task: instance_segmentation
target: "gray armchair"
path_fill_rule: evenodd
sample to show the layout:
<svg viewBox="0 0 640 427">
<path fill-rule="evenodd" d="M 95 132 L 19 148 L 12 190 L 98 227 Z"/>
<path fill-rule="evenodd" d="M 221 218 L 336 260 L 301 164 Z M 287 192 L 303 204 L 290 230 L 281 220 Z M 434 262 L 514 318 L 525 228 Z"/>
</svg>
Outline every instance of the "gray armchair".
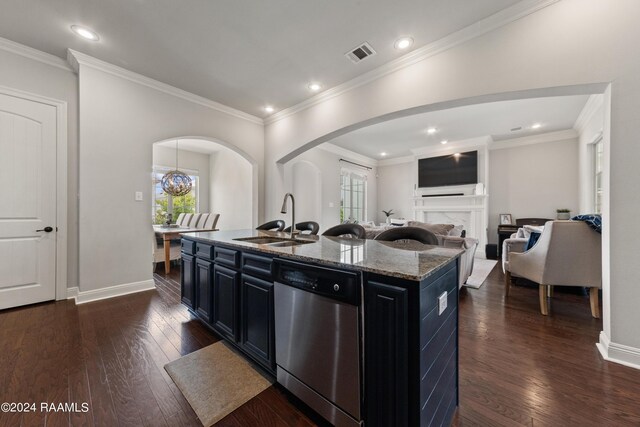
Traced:
<svg viewBox="0 0 640 427">
<path fill-rule="evenodd" d="M 581 221 L 548 221 L 538 241 L 532 248 L 525 252 L 526 239 L 508 239 L 504 241 L 503 260 L 503 266 L 505 273 L 505 297 L 509 296 L 512 275 L 526 278 L 539 284 L 539 290 L 540 310 L 543 315 L 548 315 L 548 303 L 547 298 L 551 296 L 553 286 L 574 286 L 590 288 L 590 299 L 592 316 L 599 319 L 598 290 L 602 287 L 601 235 L 592 229 L 585 223 Z"/>
</svg>

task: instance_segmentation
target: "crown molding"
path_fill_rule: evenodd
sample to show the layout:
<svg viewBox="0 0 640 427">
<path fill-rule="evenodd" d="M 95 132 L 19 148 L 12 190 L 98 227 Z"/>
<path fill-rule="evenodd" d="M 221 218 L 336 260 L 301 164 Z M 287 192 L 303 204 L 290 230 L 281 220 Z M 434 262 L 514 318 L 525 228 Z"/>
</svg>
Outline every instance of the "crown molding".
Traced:
<svg viewBox="0 0 640 427">
<path fill-rule="evenodd" d="M 382 77 L 422 61 L 489 32 L 504 26 L 553 4 L 561 0 L 523 0 L 475 23 L 415 50 L 355 78 L 318 94 L 298 104 L 275 113 L 264 120 L 265 125 L 271 124 L 318 104 L 341 95 Z"/>
<path fill-rule="evenodd" d="M 162 92 L 221 112 L 257 124 L 264 125 L 263 119 L 214 101 L 145 76 L 106 62 L 74 50 L 68 48 L 67 53 L 67 60 L 70 65 L 77 73 L 80 65 L 87 66 Z"/>
<path fill-rule="evenodd" d="M 587 124 L 591 119 L 597 110 L 603 105 L 604 99 L 604 94 L 591 94 L 577 118 L 573 126 L 573 128 L 579 133 L 583 132 Z"/>
<path fill-rule="evenodd" d="M 490 142 L 489 146 L 489 150 L 505 149 L 537 144 L 560 141 L 565 140 L 578 138 L 579 134 L 575 129 L 568 129 L 566 130 L 558 131 L 542 134 L 534 135 L 511 139 Z"/>
<path fill-rule="evenodd" d="M 66 71 L 73 71 L 66 61 L 58 57 L 42 51 L 20 44 L 4 38 L 0 38 L 0 49 L 9 52 L 34 60 Z"/>
<path fill-rule="evenodd" d="M 350 160 L 356 161 L 372 167 L 378 167 L 379 161 L 375 159 L 369 157 L 344 148 L 331 143 L 324 143 L 317 146 L 318 148 L 336 155 L 346 157 Z"/>
</svg>

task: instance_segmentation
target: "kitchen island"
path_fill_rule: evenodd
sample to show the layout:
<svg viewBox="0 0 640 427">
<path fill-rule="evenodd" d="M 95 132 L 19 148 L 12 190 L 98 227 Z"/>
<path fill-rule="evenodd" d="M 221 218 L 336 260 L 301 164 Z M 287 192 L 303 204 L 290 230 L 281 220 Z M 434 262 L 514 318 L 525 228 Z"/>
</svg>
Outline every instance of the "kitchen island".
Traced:
<svg viewBox="0 0 640 427">
<path fill-rule="evenodd" d="M 272 375 L 285 387 L 332 423 L 338 425 L 357 425 L 362 422 L 367 426 L 449 425 L 458 402 L 458 279 L 458 260 L 461 250 L 418 244 L 303 235 L 292 240 L 288 233 L 250 230 L 189 233 L 182 238 L 182 301 L 204 323 Z"/>
</svg>

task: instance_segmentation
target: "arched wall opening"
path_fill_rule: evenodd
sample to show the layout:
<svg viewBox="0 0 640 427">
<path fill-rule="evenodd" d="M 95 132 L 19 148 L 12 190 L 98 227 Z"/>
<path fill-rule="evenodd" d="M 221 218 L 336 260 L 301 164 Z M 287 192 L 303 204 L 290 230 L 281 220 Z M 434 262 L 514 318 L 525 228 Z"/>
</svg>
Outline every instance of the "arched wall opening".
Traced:
<svg viewBox="0 0 640 427">
<path fill-rule="evenodd" d="M 499 93 L 458 99 L 413 107 L 392 112 L 351 124 L 311 140 L 287 152 L 281 154 L 277 161 L 278 164 L 284 164 L 310 149 L 343 135 L 368 126 L 404 117 L 428 112 L 448 109 L 457 107 L 501 101 L 558 96 L 581 95 L 604 93 L 609 83 L 595 83 L 590 84 L 565 86 Z"/>
<path fill-rule="evenodd" d="M 321 136 L 319 131 L 304 143 L 289 136 L 289 132 L 294 134 L 300 131 L 298 123 L 286 123 L 280 126 L 276 123 L 270 133 L 287 138 L 296 144 L 281 144 L 278 151 L 274 150 L 275 168 L 273 172 L 276 179 L 273 188 L 279 185 L 286 186 L 286 165 L 313 148 L 356 130 L 376 124 L 400 118 L 432 111 L 442 110 L 457 107 L 501 101 L 558 96 L 604 94 L 604 122 L 601 135 L 604 147 L 603 183 L 604 197 L 602 203 L 603 231 L 602 235 L 603 309 L 603 328 L 606 335 L 610 336 L 611 308 L 611 292 L 610 287 L 611 279 L 610 254 L 611 242 L 610 219 L 610 201 L 611 189 L 609 176 L 611 172 L 611 138 L 610 134 L 611 122 L 611 85 L 607 83 L 590 83 L 584 84 L 532 89 L 499 93 L 456 99 L 412 107 L 386 113 L 381 115 L 350 123 L 337 129 L 331 129 L 330 125 L 323 127 L 329 131 Z"/>
<path fill-rule="evenodd" d="M 199 136 L 180 136 L 153 143 L 152 166 L 156 175 L 163 170 L 175 167 L 176 155 L 176 140 L 178 145 L 178 168 L 189 174 L 197 174 L 197 211 L 221 214 L 216 228 L 229 230 L 256 227 L 258 220 L 258 163 L 245 152 L 233 145 L 217 139 Z"/>
</svg>

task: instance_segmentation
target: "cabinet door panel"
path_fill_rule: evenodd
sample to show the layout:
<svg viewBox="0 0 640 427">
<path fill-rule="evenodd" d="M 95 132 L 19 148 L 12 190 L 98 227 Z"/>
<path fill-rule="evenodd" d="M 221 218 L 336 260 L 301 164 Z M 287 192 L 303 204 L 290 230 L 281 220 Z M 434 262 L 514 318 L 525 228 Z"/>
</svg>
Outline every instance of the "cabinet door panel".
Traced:
<svg viewBox="0 0 640 427">
<path fill-rule="evenodd" d="M 213 301 L 212 324 L 216 330 L 234 341 L 238 341 L 238 325 L 237 313 L 239 272 L 218 265 L 214 267 L 213 294 Z"/>
<path fill-rule="evenodd" d="M 274 352 L 274 316 L 273 283 L 258 279 L 247 275 L 243 275 L 241 286 L 241 343 L 244 349 L 271 370 L 275 367 Z"/>
<path fill-rule="evenodd" d="M 196 258 L 195 277 L 195 291 L 196 289 L 195 302 L 196 312 L 205 322 L 210 323 L 211 319 L 211 310 L 212 306 L 211 295 L 213 263 L 202 259 Z"/>
<path fill-rule="evenodd" d="M 409 358 L 408 333 L 408 291 L 403 288 L 369 281 L 365 289 L 365 331 L 369 331 L 365 336 L 365 375 L 367 410 L 367 426 L 408 426 L 408 397 L 409 379 L 407 362 Z"/>
<path fill-rule="evenodd" d="M 181 265 L 181 301 L 187 306 L 192 309 L 195 307 L 195 265 L 193 256 L 182 254 Z"/>
</svg>

